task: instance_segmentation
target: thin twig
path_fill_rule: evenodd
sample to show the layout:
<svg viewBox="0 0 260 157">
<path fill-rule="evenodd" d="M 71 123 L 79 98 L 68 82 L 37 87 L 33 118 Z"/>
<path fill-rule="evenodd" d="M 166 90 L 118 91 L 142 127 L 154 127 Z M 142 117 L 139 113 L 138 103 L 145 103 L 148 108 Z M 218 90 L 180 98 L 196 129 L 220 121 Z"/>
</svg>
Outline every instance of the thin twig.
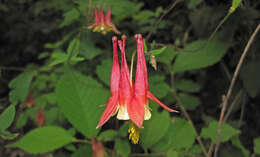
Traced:
<svg viewBox="0 0 260 157">
<path fill-rule="evenodd" d="M 224 99 L 223 101 L 223 105 L 221 111 L 220 117 L 219 119 L 218 132 L 216 140 L 216 144 L 215 148 L 214 157 L 217 157 L 217 153 L 220 145 L 221 133 L 222 129 L 222 125 L 225 113 L 227 106 L 228 100 L 230 96 L 236 80 L 241 67 L 243 62 L 250 47 L 256 35 L 260 28 L 260 24 L 258 24 L 258 25 L 254 32 L 251 36 L 241 56 L 232 78 L 232 80 L 229 87 L 227 94 Z"/>
<path fill-rule="evenodd" d="M 172 91 L 177 102 L 177 103 L 179 106 L 181 110 L 185 117 L 192 126 L 194 128 L 196 136 L 196 138 L 203 152 L 205 157 L 209 156 L 208 155 L 208 154 L 204 145 L 196 129 L 194 124 L 193 123 L 191 118 L 186 110 L 183 105 L 177 94 L 177 93 L 174 87 L 174 74 L 175 73 L 171 72 L 171 83 Z"/>
<path fill-rule="evenodd" d="M 164 12 L 154 24 L 151 30 L 145 38 L 147 41 L 148 41 L 151 36 L 153 33 L 153 32 L 156 28 L 157 27 L 158 27 L 163 18 L 174 8 L 175 8 L 175 6 L 180 2 L 184 0 L 175 0 L 169 8 L 164 11 Z"/>
</svg>

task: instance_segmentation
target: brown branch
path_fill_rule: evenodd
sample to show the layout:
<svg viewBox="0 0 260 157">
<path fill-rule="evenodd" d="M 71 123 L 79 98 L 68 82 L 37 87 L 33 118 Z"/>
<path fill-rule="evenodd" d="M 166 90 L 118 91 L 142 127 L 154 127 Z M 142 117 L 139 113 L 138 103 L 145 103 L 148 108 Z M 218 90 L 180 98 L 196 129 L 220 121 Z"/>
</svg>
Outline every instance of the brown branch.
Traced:
<svg viewBox="0 0 260 157">
<path fill-rule="evenodd" d="M 209 156 L 208 155 L 208 154 L 204 145 L 199 135 L 191 118 L 186 110 L 183 105 L 177 94 L 177 93 L 174 87 L 174 74 L 175 73 L 171 72 L 171 85 L 173 94 L 181 110 L 185 117 L 192 126 L 194 128 L 196 136 L 196 138 L 203 152 L 205 157 Z"/>
<path fill-rule="evenodd" d="M 219 149 L 221 136 L 222 126 L 226 109 L 227 107 L 228 100 L 230 96 L 236 80 L 241 67 L 243 62 L 250 47 L 254 39 L 260 28 L 260 24 L 258 24 L 258 25 L 254 32 L 251 36 L 241 56 L 236 68 L 230 84 L 227 94 L 224 99 L 223 101 L 223 105 L 221 111 L 220 117 L 219 120 L 218 131 L 216 140 L 216 144 L 215 148 L 214 157 L 217 157 L 218 149 Z"/>
</svg>

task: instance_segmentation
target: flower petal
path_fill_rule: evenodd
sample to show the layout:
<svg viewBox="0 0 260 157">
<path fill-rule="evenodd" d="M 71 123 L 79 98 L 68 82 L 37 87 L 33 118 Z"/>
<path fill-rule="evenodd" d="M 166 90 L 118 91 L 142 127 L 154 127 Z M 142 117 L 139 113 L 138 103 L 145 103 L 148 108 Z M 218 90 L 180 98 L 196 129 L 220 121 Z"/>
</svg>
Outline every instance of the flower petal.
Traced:
<svg viewBox="0 0 260 157">
<path fill-rule="evenodd" d="M 133 97 L 131 101 L 130 105 L 127 106 L 128 113 L 130 118 L 135 124 L 136 125 L 140 128 L 142 128 L 143 123 L 144 119 L 144 115 L 145 111 L 144 106 L 146 105 L 142 103 L 143 102 L 137 99 L 139 98 Z"/>
<path fill-rule="evenodd" d="M 105 110 L 102 115 L 98 124 L 96 128 L 98 128 L 105 124 L 107 122 L 114 112 L 115 111 L 118 104 L 118 95 L 114 95 L 110 97 L 107 103 L 106 109 Z"/>
<path fill-rule="evenodd" d="M 112 37 L 113 47 L 113 64 L 111 74 L 110 85 L 111 95 L 113 95 L 113 94 L 118 92 L 119 90 L 120 73 L 120 69 L 118 61 L 118 57 L 117 44 L 117 37 L 115 36 Z"/>
<path fill-rule="evenodd" d="M 170 112 L 179 112 L 168 107 L 164 104 L 158 99 L 149 91 L 148 90 L 147 97 L 158 104 L 165 109 Z"/>
</svg>

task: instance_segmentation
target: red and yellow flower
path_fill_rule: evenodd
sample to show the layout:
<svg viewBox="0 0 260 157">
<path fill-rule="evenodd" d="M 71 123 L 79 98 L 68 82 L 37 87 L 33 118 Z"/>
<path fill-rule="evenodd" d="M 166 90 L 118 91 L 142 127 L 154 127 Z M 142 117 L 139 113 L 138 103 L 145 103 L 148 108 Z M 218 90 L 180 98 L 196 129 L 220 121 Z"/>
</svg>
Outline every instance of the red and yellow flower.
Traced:
<svg viewBox="0 0 260 157">
<path fill-rule="evenodd" d="M 122 40 L 119 40 L 118 42 L 121 53 L 121 70 L 120 70 L 118 61 L 117 46 L 116 37 L 113 37 L 113 65 L 111 75 L 111 96 L 109 99 L 105 110 L 101 117 L 97 127 L 98 128 L 105 124 L 109 119 L 112 115 L 117 113 L 117 118 L 120 120 L 130 120 L 129 137 L 134 144 L 138 143 L 140 132 L 139 128 L 143 128 L 143 121 L 151 119 L 151 114 L 150 109 L 148 103 L 148 99 L 150 99 L 157 103 L 165 109 L 170 112 L 178 112 L 175 110 L 171 109 L 165 105 L 152 94 L 149 90 L 148 77 L 147 70 L 144 53 L 142 34 L 138 34 L 135 36 L 137 44 L 137 64 L 136 69 L 135 82 L 132 84 L 129 71 L 127 64 L 125 53 L 125 46 L 126 36 L 122 35 Z M 112 92 L 114 88 L 118 89 L 114 93 Z"/>
<path fill-rule="evenodd" d="M 112 6 L 110 6 L 106 14 L 106 16 L 103 11 L 102 4 L 100 6 L 99 12 L 97 9 L 96 4 L 94 10 L 95 18 L 94 23 L 88 27 L 90 29 L 94 31 L 92 32 L 100 32 L 104 35 L 108 32 L 112 30 L 117 34 L 120 34 L 120 32 L 112 22 L 111 19 L 111 14 Z"/>
</svg>

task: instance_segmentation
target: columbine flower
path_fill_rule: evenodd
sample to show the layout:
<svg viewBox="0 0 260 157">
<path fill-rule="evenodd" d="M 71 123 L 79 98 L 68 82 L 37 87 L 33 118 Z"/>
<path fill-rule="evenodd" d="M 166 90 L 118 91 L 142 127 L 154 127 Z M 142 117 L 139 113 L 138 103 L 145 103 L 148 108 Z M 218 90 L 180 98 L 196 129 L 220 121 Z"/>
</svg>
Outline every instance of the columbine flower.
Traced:
<svg viewBox="0 0 260 157">
<path fill-rule="evenodd" d="M 137 44 L 137 63 L 135 79 L 133 97 L 132 97 L 130 105 L 127 106 L 128 113 L 130 118 L 134 123 L 136 125 L 140 128 L 142 128 L 143 122 L 145 120 L 146 120 L 150 119 L 151 115 L 151 113 L 148 104 L 148 98 L 152 100 L 157 103 L 165 109 L 170 112 L 178 112 L 175 110 L 171 109 L 165 105 L 159 100 L 149 91 L 149 87 L 147 70 L 144 53 L 142 35 L 140 34 L 135 35 L 135 36 Z"/>
<path fill-rule="evenodd" d="M 149 90 L 147 71 L 143 47 L 143 40 L 141 34 L 136 35 L 137 47 L 137 63 L 135 80 L 134 84 L 129 80 L 131 80 L 125 54 L 125 46 L 126 36 L 123 35 L 121 40 L 118 41 L 119 46 L 121 53 L 121 72 L 119 69 L 117 52 L 117 48 L 116 37 L 113 37 L 113 65 L 111 75 L 111 96 L 107 102 L 107 106 L 104 112 L 101 117 L 97 127 L 98 128 L 105 124 L 112 115 L 117 113 L 117 118 L 121 120 L 130 120 L 129 137 L 135 145 L 139 140 L 140 132 L 139 128 L 143 128 L 143 121 L 151 118 L 151 114 L 150 109 L 148 105 L 148 99 L 150 99 L 157 103 L 170 112 L 178 112 L 175 110 L 171 109 L 165 105 L 152 94 Z M 114 94 L 112 88 L 114 88 L 118 89 Z"/>
<path fill-rule="evenodd" d="M 117 34 L 120 34 L 120 32 L 112 22 L 111 19 L 111 12 L 112 6 L 109 7 L 108 11 L 105 16 L 102 8 L 102 4 L 101 3 L 100 8 L 98 13 L 97 8 L 95 4 L 94 12 L 95 16 L 95 20 L 93 24 L 87 28 L 94 30 L 92 31 L 95 32 L 100 32 L 104 35 L 108 32 L 112 30 Z"/>
</svg>

